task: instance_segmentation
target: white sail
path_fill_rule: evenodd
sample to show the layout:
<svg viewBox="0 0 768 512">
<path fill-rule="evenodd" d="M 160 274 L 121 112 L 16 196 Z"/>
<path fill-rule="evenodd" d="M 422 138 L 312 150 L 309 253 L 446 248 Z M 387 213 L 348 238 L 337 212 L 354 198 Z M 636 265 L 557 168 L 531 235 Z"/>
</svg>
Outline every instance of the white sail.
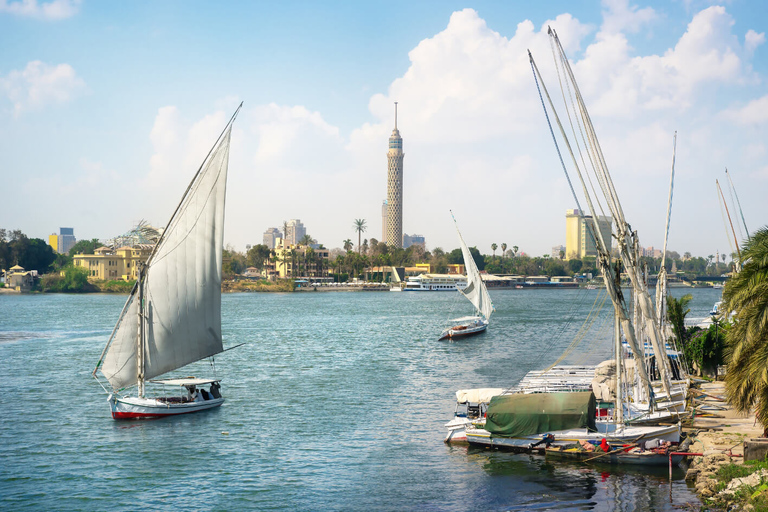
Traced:
<svg viewBox="0 0 768 512">
<path fill-rule="evenodd" d="M 149 379 L 223 351 L 221 332 L 221 277 L 225 197 L 231 127 L 222 136 L 219 144 L 211 153 L 188 190 L 147 264 L 142 282 L 144 289 L 145 342 L 143 347 L 144 379 Z M 133 291 L 112 340 L 104 354 L 101 370 L 115 390 L 137 384 L 138 291 Z"/>
<path fill-rule="evenodd" d="M 468 284 L 464 289 L 460 291 L 474 306 L 478 314 L 482 316 L 488 321 L 494 309 L 492 302 L 477 266 L 457 226 L 457 232 L 459 237 L 467 275 Z"/>
</svg>

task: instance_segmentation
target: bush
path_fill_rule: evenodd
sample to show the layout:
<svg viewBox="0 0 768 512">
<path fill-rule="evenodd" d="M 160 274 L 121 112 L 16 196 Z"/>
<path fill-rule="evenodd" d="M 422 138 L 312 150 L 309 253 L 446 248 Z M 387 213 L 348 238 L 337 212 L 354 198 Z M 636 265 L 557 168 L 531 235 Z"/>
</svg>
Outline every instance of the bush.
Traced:
<svg viewBox="0 0 768 512">
<path fill-rule="evenodd" d="M 59 292 L 68 293 L 80 293 L 92 290 L 88 282 L 88 271 L 80 267 L 68 266 L 63 271 L 65 275 L 55 274 L 47 274 L 41 277 L 41 290 L 44 292 L 55 293 Z"/>
</svg>

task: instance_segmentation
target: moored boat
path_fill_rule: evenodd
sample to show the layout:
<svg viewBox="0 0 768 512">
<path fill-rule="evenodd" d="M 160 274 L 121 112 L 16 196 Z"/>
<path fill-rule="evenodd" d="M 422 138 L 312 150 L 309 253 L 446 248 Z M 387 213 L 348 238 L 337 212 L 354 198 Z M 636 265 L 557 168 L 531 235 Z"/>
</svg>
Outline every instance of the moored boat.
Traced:
<svg viewBox="0 0 768 512">
<path fill-rule="evenodd" d="M 658 449 L 644 450 L 630 445 L 626 448 L 620 447 L 609 452 L 586 451 L 578 448 L 569 448 L 562 446 L 545 448 L 546 459 L 567 460 L 603 464 L 626 464 L 652 466 L 668 466 L 671 462 L 672 466 L 678 466 L 685 456 L 679 453 L 669 454 L 669 449 Z"/>
</svg>

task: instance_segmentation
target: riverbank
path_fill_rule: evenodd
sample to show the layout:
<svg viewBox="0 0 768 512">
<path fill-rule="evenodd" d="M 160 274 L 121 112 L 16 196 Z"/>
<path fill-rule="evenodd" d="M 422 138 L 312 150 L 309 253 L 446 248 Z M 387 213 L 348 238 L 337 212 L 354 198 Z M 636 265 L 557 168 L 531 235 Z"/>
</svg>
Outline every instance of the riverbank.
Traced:
<svg viewBox="0 0 768 512">
<path fill-rule="evenodd" d="M 707 505 L 726 510 L 768 510 L 768 487 L 763 482 L 768 481 L 768 471 L 762 474 L 765 463 L 743 462 L 744 441 L 762 436 L 763 428 L 756 420 L 754 413 L 742 415 L 725 401 L 725 384 L 721 380 L 702 384 L 692 391 L 696 403 L 693 421 L 685 430 L 696 438 L 689 449 L 695 453 L 703 453 L 702 457 L 694 457 L 685 478 L 695 486 L 696 492 Z"/>
</svg>

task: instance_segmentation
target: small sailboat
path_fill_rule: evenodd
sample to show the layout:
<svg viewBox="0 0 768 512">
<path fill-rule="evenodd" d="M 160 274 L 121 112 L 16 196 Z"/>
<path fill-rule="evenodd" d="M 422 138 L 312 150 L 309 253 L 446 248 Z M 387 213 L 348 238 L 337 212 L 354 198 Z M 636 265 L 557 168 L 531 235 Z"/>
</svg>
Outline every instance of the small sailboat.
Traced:
<svg viewBox="0 0 768 512">
<path fill-rule="evenodd" d="M 467 276 L 467 285 L 462 289 L 457 287 L 458 291 L 474 306 L 474 315 L 462 317 L 451 320 L 452 325 L 444 330 L 440 335 L 439 340 L 454 338 L 477 334 L 485 331 L 489 324 L 490 317 L 495 308 L 475 262 L 456 224 L 457 233 L 459 238 Z"/>
<path fill-rule="evenodd" d="M 107 392 L 113 419 L 131 419 L 154 418 L 196 412 L 220 406 L 224 401 L 220 392 L 220 379 L 187 377 L 159 380 L 155 378 L 222 352 L 221 303 L 222 257 L 224 213 L 231 127 L 241 107 L 242 102 L 193 178 L 164 231 L 144 265 L 140 265 L 139 276 L 92 374 Z M 159 384 L 159 395 L 149 397 L 146 390 L 147 383 Z M 180 390 L 177 395 L 171 396 L 164 391 L 167 385 Z M 97 371 L 109 382 L 110 389 L 98 378 Z M 125 390 L 136 391 L 132 396 Z"/>
</svg>

